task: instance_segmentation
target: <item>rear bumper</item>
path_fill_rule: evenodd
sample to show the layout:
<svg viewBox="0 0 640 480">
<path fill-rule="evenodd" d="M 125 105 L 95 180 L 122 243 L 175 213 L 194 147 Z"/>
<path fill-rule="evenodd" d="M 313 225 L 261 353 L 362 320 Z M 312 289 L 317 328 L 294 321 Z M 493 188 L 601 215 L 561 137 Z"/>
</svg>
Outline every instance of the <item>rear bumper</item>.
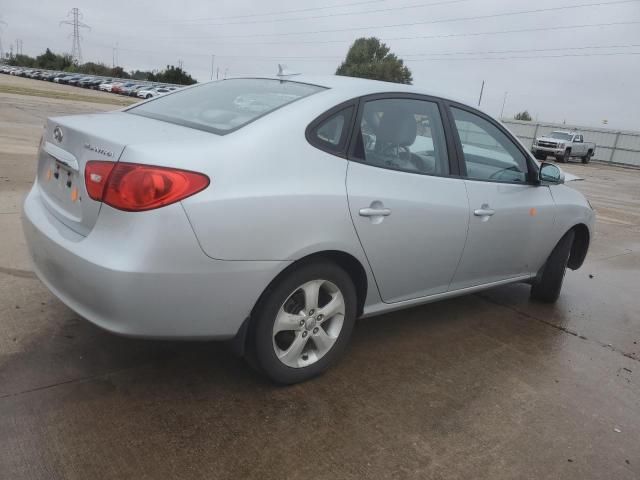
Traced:
<svg viewBox="0 0 640 480">
<path fill-rule="evenodd" d="M 103 205 L 98 221 L 89 235 L 84 237 L 72 231 L 51 214 L 42 201 L 36 183 L 24 202 L 23 229 L 36 274 L 54 295 L 81 316 L 102 328 L 118 334 L 141 337 L 168 338 L 226 339 L 234 336 L 268 284 L 289 262 L 241 261 L 218 261 L 205 256 L 199 246 L 181 205 L 177 204 L 141 214 L 121 212 Z"/>
</svg>

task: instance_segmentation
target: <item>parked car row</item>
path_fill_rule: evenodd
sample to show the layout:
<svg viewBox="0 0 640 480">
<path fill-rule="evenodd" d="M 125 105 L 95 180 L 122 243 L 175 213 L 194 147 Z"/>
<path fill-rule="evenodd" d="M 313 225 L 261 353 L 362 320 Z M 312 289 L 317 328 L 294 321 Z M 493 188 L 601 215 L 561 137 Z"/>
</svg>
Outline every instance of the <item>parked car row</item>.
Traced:
<svg viewBox="0 0 640 480">
<path fill-rule="evenodd" d="M 46 81 L 102 91 L 128 96 L 137 97 L 143 99 L 147 99 L 169 93 L 180 88 L 179 86 L 114 78 L 103 77 L 92 75 L 27 68 L 6 65 L 0 67 L 0 73 Z"/>
</svg>

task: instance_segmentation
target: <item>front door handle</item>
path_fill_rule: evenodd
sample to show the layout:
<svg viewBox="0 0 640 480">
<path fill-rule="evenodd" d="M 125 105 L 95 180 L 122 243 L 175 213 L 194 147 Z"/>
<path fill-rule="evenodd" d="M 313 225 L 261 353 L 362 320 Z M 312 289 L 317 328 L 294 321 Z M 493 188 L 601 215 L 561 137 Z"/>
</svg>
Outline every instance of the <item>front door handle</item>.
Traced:
<svg viewBox="0 0 640 480">
<path fill-rule="evenodd" d="M 365 217 L 370 217 L 383 216 L 385 217 L 391 215 L 391 210 L 387 208 L 373 208 L 369 207 L 367 208 L 363 208 L 359 210 L 359 215 Z"/>
<path fill-rule="evenodd" d="M 495 214 L 495 210 L 491 209 L 488 204 L 483 204 L 480 209 L 478 209 L 474 210 L 474 215 L 476 216 L 483 217 L 487 217 L 491 216 Z"/>
</svg>

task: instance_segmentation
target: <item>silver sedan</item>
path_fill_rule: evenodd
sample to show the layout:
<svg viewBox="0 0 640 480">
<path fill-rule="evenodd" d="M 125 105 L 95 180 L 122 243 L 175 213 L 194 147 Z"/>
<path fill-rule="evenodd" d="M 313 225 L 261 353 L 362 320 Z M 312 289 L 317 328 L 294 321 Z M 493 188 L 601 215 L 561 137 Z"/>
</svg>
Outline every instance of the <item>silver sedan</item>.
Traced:
<svg viewBox="0 0 640 480">
<path fill-rule="evenodd" d="M 37 179 L 24 204 L 24 232 L 38 277 L 63 303 L 94 324 L 118 334 L 156 338 L 233 339 L 236 348 L 269 377 L 279 383 L 296 383 L 325 371 L 345 350 L 357 319 L 514 282 L 529 282 L 534 300 L 552 302 L 558 298 L 566 268 L 578 269 L 585 260 L 595 215 L 583 195 L 565 185 L 565 176 L 555 164 L 538 163 L 514 136 L 490 116 L 469 106 L 407 86 L 351 78 L 298 76 L 290 77 L 228 79 L 184 89 L 117 112 L 49 118 L 39 149 Z"/>
</svg>

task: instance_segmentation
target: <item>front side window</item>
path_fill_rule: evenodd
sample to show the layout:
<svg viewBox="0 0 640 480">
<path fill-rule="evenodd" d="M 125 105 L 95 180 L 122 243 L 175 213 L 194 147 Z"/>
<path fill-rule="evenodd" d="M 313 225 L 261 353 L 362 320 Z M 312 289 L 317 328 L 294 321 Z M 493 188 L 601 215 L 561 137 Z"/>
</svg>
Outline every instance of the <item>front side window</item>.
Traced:
<svg viewBox="0 0 640 480">
<path fill-rule="evenodd" d="M 455 123 L 463 150 L 468 179 L 510 182 L 526 182 L 528 169 L 526 158 L 510 138 L 496 126 L 478 115 L 456 108 L 452 108 Z"/>
<path fill-rule="evenodd" d="M 365 163 L 379 167 L 416 173 L 435 175 L 445 175 L 449 173 L 449 168 L 445 137 L 439 110 L 436 103 L 414 99 L 393 98 L 369 101 L 365 103 L 361 119 L 359 136 L 357 140 L 355 155 Z"/>
<path fill-rule="evenodd" d="M 258 118 L 288 104 L 324 89 L 323 87 L 296 82 L 267 79 L 230 79 L 205 84 L 178 91 L 171 95 L 163 96 L 155 100 L 130 108 L 127 112 L 189 127 L 208 131 L 219 134 L 225 134 L 237 129 Z"/>
</svg>

